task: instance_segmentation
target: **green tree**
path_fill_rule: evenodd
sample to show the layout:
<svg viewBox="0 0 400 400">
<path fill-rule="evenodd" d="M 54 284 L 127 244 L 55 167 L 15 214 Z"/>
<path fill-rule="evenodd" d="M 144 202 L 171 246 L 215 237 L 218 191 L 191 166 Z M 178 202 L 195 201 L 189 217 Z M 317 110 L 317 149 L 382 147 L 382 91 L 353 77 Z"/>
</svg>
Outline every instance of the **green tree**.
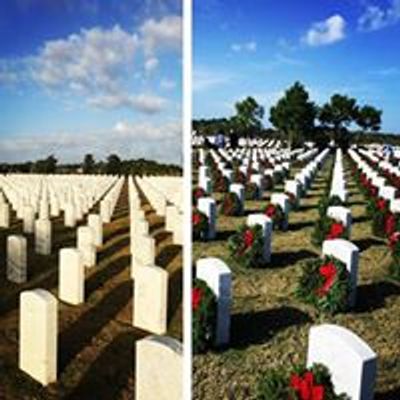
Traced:
<svg viewBox="0 0 400 400">
<path fill-rule="evenodd" d="M 247 134 L 258 133 L 261 129 L 263 124 L 262 120 L 264 116 L 264 108 L 257 103 L 255 99 L 251 97 L 248 97 L 242 101 L 237 102 L 235 105 L 236 113 L 229 122 L 225 124 L 227 130 L 230 126 L 237 132 L 241 134 Z"/>
<path fill-rule="evenodd" d="M 382 111 L 375 108 L 369 105 L 365 105 L 359 109 L 357 114 L 356 121 L 357 125 L 365 132 L 378 132 L 381 127 L 381 121 Z"/>
<path fill-rule="evenodd" d="M 106 169 L 106 173 L 109 174 L 119 174 L 121 170 L 121 160 L 118 155 L 114 154 L 111 154 L 107 159 Z"/>
<path fill-rule="evenodd" d="M 329 103 L 326 103 L 319 111 L 319 119 L 322 125 L 330 129 L 333 135 L 332 136 L 336 143 L 343 146 L 347 145 L 349 137 L 348 127 L 354 122 L 355 122 L 359 111 L 356 100 L 347 96 L 338 94 L 334 94 L 331 98 Z"/>
<path fill-rule="evenodd" d="M 89 174 L 94 173 L 95 169 L 95 160 L 92 154 L 86 154 L 84 157 L 82 168 L 84 173 L 87 174 Z"/>
<path fill-rule="evenodd" d="M 294 145 L 298 144 L 303 140 L 310 137 L 310 136 L 314 130 L 315 120 L 317 114 L 317 110 L 315 104 L 309 100 L 309 95 L 307 91 L 300 82 L 295 82 L 295 84 L 286 91 L 283 97 L 279 100 L 275 106 L 271 107 L 269 120 L 275 128 L 282 132 L 288 141 L 290 149 Z"/>
</svg>

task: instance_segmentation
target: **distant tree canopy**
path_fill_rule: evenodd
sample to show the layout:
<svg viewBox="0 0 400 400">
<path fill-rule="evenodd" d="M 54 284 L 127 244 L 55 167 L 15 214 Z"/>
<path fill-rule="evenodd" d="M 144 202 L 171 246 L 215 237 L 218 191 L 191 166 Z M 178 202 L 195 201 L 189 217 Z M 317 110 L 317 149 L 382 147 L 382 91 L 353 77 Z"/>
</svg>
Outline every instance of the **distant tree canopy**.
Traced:
<svg viewBox="0 0 400 400">
<path fill-rule="evenodd" d="M 381 128 L 382 111 L 377 109 L 371 105 L 358 105 L 356 99 L 342 94 L 335 93 L 326 104 L 319 106 L 310 100 L 310 96 L 304 85 L 296 81 L 284 94 L 270 110 L 269 120 L 275 130 L 263 129 L 264 108 L 251 97 L 235 104 L 236 114 L 230 118 L 206 119 L 193 121 L 193 129 L 203 135 L 209 135 L 221 132 L 229 134 L 234 133 L 246 136 L 272 137 L 287 141 L 289 146 L 301 144 L 305 140 L 311 140 L 322 146 L 333 139 L 340 145 L 344 147 L 348 145 L 350 141 L 362 141 L 369 140 L 365 136 L 373 133 L 375 137 Z"/>
<path fill-rule="evenodd" d="M 314 130 L 315 124 L 315 120 L 317 113 L 317 108 L 314 103 L 309 100 L 309 95 L 302 84 L 297 82 L 287 90 L 282 98 L 270 110 L 270 117 L 269 119 L 273 126 L 284 134 L 290 146 L 299 144 L 305 139 L 311 139 L 311 134 Z"/>
<path fill-rule="evenodd" d="M 137 175 L 169 175 L 178 176 L 182 175 L 182 168 L 174 164 L 166 164 L 155 161 L 142 158 L 129 160 L 122 160 L 118 155 L 114 154 L 107 157 L 106 161 L 96 161 L 92 154 L 86 154 L 81 163 L 67 164 L 58 165 L 54 156 L 52 155 L 43 160 L 31 161 L 20 163 L 0 163 L 0 173 L 9 173 L 13 172 L 26 173 L 59 173 L 68 174 L 75 173 L 98 174 Z"/>
</svg>

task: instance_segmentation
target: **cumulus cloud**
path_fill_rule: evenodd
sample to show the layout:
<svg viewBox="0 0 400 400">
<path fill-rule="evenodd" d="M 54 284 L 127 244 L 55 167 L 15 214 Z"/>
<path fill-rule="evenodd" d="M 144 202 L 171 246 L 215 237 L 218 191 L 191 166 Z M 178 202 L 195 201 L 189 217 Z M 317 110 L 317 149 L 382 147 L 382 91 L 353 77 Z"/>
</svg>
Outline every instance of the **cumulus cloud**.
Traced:
<svg viewBox="0 0 400 400">
<path fill-rule="evenodd" d="M 336 14 L 323 21 L 317 22 L 312 24 L 310 28 L 303 37 L 302 41 L 309 46 L 313 47 L 332 44 L 339 41 L 343 40 L 345 37 L 345 32 L 346 22 L 344 18 L 340 15 Z"/>
<path fill-rule="evenodd" d="M 390 4 L 386 9 L 379 6 L 373 5 L 367 6 L 363 14 L 358 18 L 358 24 L 359 30 L 364 31 L 374 31 L 382 29 L 388 26 L 394 25 L 400 21 L 400 0 L 391 0 Z"/>
<path fill-rule="evenodd" d="M 164 17 L 159 20 L 149 19 L 143 23 L 139 30 L 144 51 L 147 56 L 150 56 L 154 54 L 156 50 L 167 49 L 179 50 L 181 48 L 182 38 L 182 18 L 179 16 L 172 15 Z"/>
<path fill-rule="evenodd" d="M 231 50 L 234 52 L 240 52 L 244 51 L 251 52 L 255 52 L 257 49 L 257 43 L 254 41 L 248 41 L 250 42 L 238 43 L 233 43 L 231 46 Z"/>
<path fill-rule="evenodd" d="M 117 25 L 110 29 L 94 28 L 87 30 L 83 30 L 78 34 L 73 34 L 64 39 L 53 40 L 46 42 L 34 61 L 33 77 L 38 83 L 51 88 L 63 86 L 75 90 L 91 92 L 96 91 L 108 92 L 117 88 L 120 74 L 122 70 L 131 64 L 139 43 L 137 35 L 127 33 Z"/>
<path fill-rule="evenodd" d="M 158 58 L 154 57 L 150 57 L 150 58 L 146 60 L 144 66 L 146 73 L 150 73 L 157 69 L 158 65 L 159 67 L 159 62 Z"/>
</svg>

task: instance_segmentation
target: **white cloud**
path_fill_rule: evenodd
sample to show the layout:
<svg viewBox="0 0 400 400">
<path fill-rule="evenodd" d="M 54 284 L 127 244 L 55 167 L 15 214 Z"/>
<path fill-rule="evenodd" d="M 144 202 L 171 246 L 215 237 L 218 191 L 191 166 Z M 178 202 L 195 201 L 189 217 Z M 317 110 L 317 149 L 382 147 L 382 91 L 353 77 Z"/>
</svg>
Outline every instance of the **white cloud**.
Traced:
<svg viewBox="0 0 400 400">
<path fill-rule="evenodd" d="M 72 34 L 66 39 L 53 40 L 45 43 L 39 54 L 34 61 L 34 79 L 41 84 L 49 88 L 60 87 L 79 88 L 79 93 L 83 90 L 90 92 L 108 92 L 114 90 L 118 87 L 121 72 L 132 64 L 135 53 L 138 47 L 138 37 L 134 34 L 128 34 L 117 25 L 110 29 L 94 28 L 87 30 L 83 30 L 78 34 Z"/>
<path fill-rule="evenodd" d="M 124 93 L 116 93 L 112 94 L 108 94 L 96 96 L 88 99 L 88 104 L 96 108 L 103 109 L 113 109 L 123 107 L 131 108 L 147 114 L 154 114 L 160 112 L 164 109 L 168 102 L 167 100 L 159 96 L 151 94 L 140 94 L 135 96 L 131 96 Z"/>
<path fill-rule="evenodd" d="M 244 51 L 251 52 L 255 52 L 257 49 L 257 43 L 254 41 L 248 41 L 250 42 L 238 43 L 233 43 L 231 46 L 231 50 L 234 52 L 240 52 Z"/>
<path fill-rule="evenodd" d="M 169 90 L 174 89 L 176 86 L 176 82 L 172 80 L 168 79 L 162 79 L 160 82 L 160 86 L 162 89 Z"/>
<path fill-rule="evenodd" d="M 360 30 L 365 31 L 374 31 L 382 29 L 388 26 L 396 24 L 400 21 L 400 0 L 391 0 L 390 5 L 385 9 L 375 5 L 368 5 L 363 14 L 359 17 L 358 22 L 358 26 Z"/>
<path fill-rule="evenodd" d="M 86 153 L 92 153 L 98 159 L 103 159 L 112 153 L 116 153 L 123 158 L 137 158 L 142 157 L 167 162 L 181 163 L 182 158 L 181 131 L 181 123 L 175 120 L 160 123 L 138 122 L 131 122 L 123 121 L 117 122 L 108 131 L 62 132 L 33 135 L 20 135 L 0 140 L 0 158 L 5 162 L 19 162 L 38 159 L 53 154 L 62 162 L 74 162 L 81 161 Z"/>
<path fill-rule="evenodd" d="M 144 67 L 146 72 L 149 73 L 154 72 L 152 71 L 156 70 L 159 65 L 159 61 L 158 58 L 154 57 L 151 57 L 145 61 Z"/>
<path fill-rule="evenodd" d="M 237 77 L 230 71 L 222 71 L 212 70 L 207 67 L 202 66 L 198 66 L 194 68 L 193 79 L 193 91 L 200 91 L 207 90 L 211 88 L 227 84 L 233 81 Z"/>
<path fill-rule="evenodd" d="M 316 46 L 328 45 L 339 41 L 345 39 L 345 32 L 346 22 L 344 18 L 340 15 L 336 14 L 323 21 L 313 23 L 311 27 L 303 37 L 302 40 L 307 45 L 315 47 Z"/>
<path fill-rule="evenodd" d="M 166 16 L 159 20 L 149 19 L 143 23 L 139 30 L 141 34 L 141 39 L 145 54 L 149 56 L 153 55 L 156 50 L 167 49 L 180 50 L 182 41 L 182 18 L 179 16 L 170 15 L 172 16 Z"/>
</svg>

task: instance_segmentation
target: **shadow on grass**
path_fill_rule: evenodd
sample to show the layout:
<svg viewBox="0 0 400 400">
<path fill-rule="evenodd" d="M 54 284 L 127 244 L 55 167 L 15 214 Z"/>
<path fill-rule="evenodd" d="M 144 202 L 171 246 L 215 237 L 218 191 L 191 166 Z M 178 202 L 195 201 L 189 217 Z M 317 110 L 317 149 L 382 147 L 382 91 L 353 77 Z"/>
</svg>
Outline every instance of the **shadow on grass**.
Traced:
<svg viewBox="0 0 400 400">
<path fill-rule="evenodd" d="M 369 312 L 381 308 L 385 306 L 385 301 L 387 297 L 400 294 L 400 286 L 390 282 L 386 281 L 382 281 L 364 285 L 357 286 L 357 302 L 355 307 L 354 312 L 358 313 Z"/>
<path fill-rule="evenodd" d="M 216 236 L 217 237 L 213 240 L 216 241 L 227 241 L 230 237 L 236 233 L 236 231 L 234 230 L 226 230 L 224 231 L 217 231 Z"/>
<path fill-rule="evenodd" d="M 384 241 L 373 238 L 366 238 L 364 239 L 354 240 L 353 243 L 359 248 L 361 252 L 364 251 L 373 246 L 382 245 L 384 245 Z"/>
<path fill-rule="evenodd" d="M 95 307 L 91 308 L 74 323 L 69 327 L 59 334 L 59 348 L 63 350 L 58 353 L 58 363 L 60 375 L 66 367 L 73 359 L 76 355 L 82 351 L 85 347 L 90 345 L 94 337 L 107 323 L 117 315 L 119 311 L 127 305 L 132 296 L 133 286 L 131 281 L 127 281 L 120 284 L 103 298 Z"/>
<path fill-rule="evenodd" d="M 104 236 L 103 241 L 103 243 L 105 243 L 113 239 L 118 236 L 127 234 L 130 232 L 129 223 L 129 221 L 127 224 L 121 227 L 114 230 L 110 233 L 109 234 Z"/>
<path fill-rule="evenodd" d="M 289 230 L 291 231 L 295 231 L 300 230 L 304 228 L 311 227 L 313 226 L 315 222 L 311 220 L 309 221 L 302 221 L 294 223 L 290 223 L 289 226 Z"/>
<path fill-rule="evenodd" d="M 319 256 L 317 254 L 312 252 L 308 250 L 301 250 L 292 252 L 288 252 L 272 253 L 270 267 L 268 268 L 282 268 L 291 265 L 309 258 L 315 257 Z"/>
<path fill-rule="evenodd" d="M 269 340 L 280 331 L 288 327 L 296 325 L 302 325 L 312 321 L 309 315 L 296 308 L 290 307 L 282 307 L 278 308 L 250 313 L 241 313 L 232 315 L 231 327 L 232 337 L 231 342 L 229 346 L 238 349 L 244 349 L 251 345 L 264 343 Z"/>
<path fill-rule="evenodd" d="M 90 297 L 90 295 L 101 287 L 110 279 L 117 275 L 125 269 L 130 267 L 130 262 L 131 258 L 129 255 L 125 255 L 119 257 L 105 266 L 95 273 L 88 278 L 85 283 L 85 297 L 86 299 Z"/>
<path fill-rule="evenodd" d="M 168 266 L 172 261 L 181 251 L 182 247 L 178 245 L 169 245 L 162 248 L 162 249 L 156 257 L 155 262 L 156 265 L 162 268 L 166 269 Z"/>
<path fill-rule="evenodd" d="M 168 243 L 172 243 L 173 236 L 172 232 L 162 230 L 154 235 L 153 236 L 154 240 L 155 238 L 155 243 L 157 247 L 161 245 L 161 244 L 165 242 L 168 244 Z"/>
<path fill-rule="evenodd" d="M 302 212 L 314 209 L 317 209 L 318 208 L 318 204 L 313 204 L 315 205 L 300 205 L 299 210 L 298 208 L 298 212 Z"/>
<path fill-rule="evenodd" d="M 362 223 L 367 222 L 371 219 L 367 216 L 365 215 L 361 215 L 363 216 L 356 217 L 352 219 L 352 224 L 358 223 Z"/>
<path fill-rule="evenodd" d="M 69 395 L 65 396 L 65 400 L 73 400 L 90 399 L 107 400 L 120 398 L 119 394 L 127 384 L 130 377 L 134 376 L 135 360 L 135 341 L 143 337 L 143 334 L 132 334 L 132 332 L 122 333 L 115 337 L 91 365 L 88 370 L 78 384 Z"/>
<path fill-rule="evenodd" d="M 400 387 L 393 389 L 386 392 L 375 393 L 374 400 L 399 400 L 400 398 Z"/>
<path fill-rule="evenodd" d="M 105 248 L 98 252 L 97 257 L 97 262 L 98 264 L 104 260 L 110 257 L 124 248 L 130 245 L 130 241 L 129 237 L 123 237 L 111 245 Z"/>
<path fill-rule="evenodd" d="M 167 320 L 169 325 L 182 302 L 183 277 L 183 269 L 179 268 L 169 275 L 168 286 L 168 309 L 167 307 L 168 313 Z"/>
</svg>

